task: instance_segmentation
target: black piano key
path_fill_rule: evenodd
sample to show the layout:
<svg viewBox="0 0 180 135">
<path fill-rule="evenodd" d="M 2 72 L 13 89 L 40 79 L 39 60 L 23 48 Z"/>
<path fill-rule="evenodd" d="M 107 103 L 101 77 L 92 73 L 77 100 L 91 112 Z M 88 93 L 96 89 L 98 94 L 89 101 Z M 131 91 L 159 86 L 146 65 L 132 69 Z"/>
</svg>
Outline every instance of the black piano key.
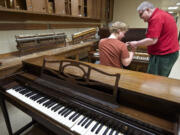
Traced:
<svg viewBox="0 0 180 135">
<path fill-rule="evenodd" d="M 63 109 L 58 112 L 58 114 L 60 114 L 65 110 L 68 108 L 64 107 Z"/>
<path fill-rule="evenodd" d="M 97 127 L 99 124 L 97 121 L 96 123 L 91 130 L 91 132 L 95 132 L 94 131 Z"/>
<path fill-rule="evenodd" d="M 26 89 L 25 90 L 18 92 L 23 95 L 29 92 L 30 91 Z"/>
<path fill-rule="evenodd" d="M 28 97 L 30 100 L 31 97 L 36 95 L 38 93 L 34 92 Z"/>
<path fill-rule="evenodd" d="M 114 129 L 111 129 L 110 133 L 108 134 L 111 135 L 112 135 L 114 131 Z"/>
<path fill-rule="evenodd" d="M 21 89 L 23 90 L 19 91 L 20 94 L 24 92 L 25 91 L 26 93 L 26 89 Z"/>
<path fill-rule="evenodd" d="M 89 118 L 87 117 L 81 125 L 82 127 L 88 122 Z"/>
<path fill-rule="evenodd" d="M 40 104 L 47 100 L 47 97 L 44 97 L 37 102 L 38 103 Z"/>
<path fill-rule="evenodd" d="M 59 104 L 52 109 L 54 112 L 55 112 L 61 108 L 62 106 L 63 105 L 59 105 Z"/>
<path fill-rule="evenodd" d="M 35 94 L 36 93 L 32 91 L 32 92 L 29 93 L 24 96 L 29 97 Z"/>
<path fill-rule="evenodd" d="M 42 106 L 46 106 L 43 104 L 49 103 L 50 99 L 48 97 L 43 103 L 42 101 Z"/>
<path fill-rule="evenodd" d="M 63 116 L 66 117 L 74 110 L 69 110 L 69 112 L 68 112 Z"/>
<path fill-rule="evenodd" d="M 55 102 L 52 100 L 51 100 L 44 106 L 48 108 L 48 106 L 49 106 L 53 103 Z"/>
<path fill-rule="evenodd" d="M 39 93 L 35 95 L 30 98 L 30 99 L 34 100 L 35 98 L 39 97 L 40 94 Z"/>
<path fill-rule="evenodd" d="M 26 95 L 31 93 L 32 91 L 30 89 L 30 92 L 23 95 L 27 97 Z"/>
<path fill-rule="evenodd" d="M 38 95 L 36 94 L 32 96 L 29 98 L 32 99 Z"/>
<path fill-rule="evenodd" d="M 102 122 L 96 131 L 95 134 L 98 134 L 101 129 L 102 129 L 103 125 Z"/>
<path fill-rule="evenodd" d="M 35 101 L 38 103 L 40 102 L 38 101 L 40 101 L 45 97 L 41 97 Z"/>
<path fill-rule="evenodd" d="M 69 109 L 70 108 L 66 108 L 61 114 L 61 116 L 65 115 L 67 111 L 68 113 Z"/>
<path fill-rule="evenodd" d="M 43 106 L 46 106 L 50 104 L 51 102 L 51 100 L 48 101 L 44 103 L 43 102 Z"/>
<path fill-rule="evenodd" d="M 72 114 L 69 118 L 70 121 L 72 118 L 72 122 L 73 120 L 77 115 L 78 117 L 78 113 L 76 112 L 73 113 L 75 114 Z M 80 115 L 80 114 L 79 113 L 79 115 Z"/>
<path fill-rule="evenodd" d="M 72 122 L 73 122 L 80 117 L 81 114 L 77 114 L 72 120 Z M 70 118 L 69 120 L 71 120 Z"/>
<path fill-rule="evenodd" d="M 53 102 L 46 107 L 49 108 L 56 104 L 56 102 Z"/>
<path fill-rule="evenodd" d="M 19 86 L 12 89 L 15 89 L 16 93 L 17 92 L 23 89 L 23 87 Z"/>
<path fill-rule="evenodd" d="M 83 122 L 86 117 L 84 116 L 78 124 L 79 125 Z"/>
<path fill-rule="evenodd" d="M 59 104 L 55 105 L 55 106 L 51 108 L 52 111 L 57 107 L 60 105 Z"/>
<path fill-rule="evenodd" d="M 118 131 L 116 131 L 115 135 L 118 135 Z"/>
<path fill-rule="evenodd" d="M 109 127 L 107 127 L 103 134 L 104 135 L 106 135 L 109 129 Z"/>
<path fill-rule="evenodd" d="M 85 126 L 85 128 L 88 128 L 89 126 L 93 121 L 92 118 Z"/>
<path fill-rule="evenodd" d="M 63 106 L 60 106 L 54 110 L 54 112 L 59 111 L 61 109 L 62 109 Z"/>
<path fill-rule="evenodd" d="M 33 99 L 33 101 L 37 101 L 39 99 L 43 97 L 40 95 L 38 96 L 37 97 Z"/>
</svg>

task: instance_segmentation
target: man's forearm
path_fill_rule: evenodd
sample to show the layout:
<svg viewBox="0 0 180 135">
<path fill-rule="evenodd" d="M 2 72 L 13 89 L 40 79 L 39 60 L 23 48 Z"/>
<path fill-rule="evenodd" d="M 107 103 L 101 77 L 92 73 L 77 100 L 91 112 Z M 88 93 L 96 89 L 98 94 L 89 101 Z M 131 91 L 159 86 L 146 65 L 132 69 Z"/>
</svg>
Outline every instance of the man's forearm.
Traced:
<svg viewBox="0 0 180 135">
<path fill-rule="evenodd" d="M 136 48 L 138 46 L 147 46 L 154 45 L 157 41 L 157 39 L 150 38 L 146 38 L 138 41 L 137 42 Z"/>
</svg>

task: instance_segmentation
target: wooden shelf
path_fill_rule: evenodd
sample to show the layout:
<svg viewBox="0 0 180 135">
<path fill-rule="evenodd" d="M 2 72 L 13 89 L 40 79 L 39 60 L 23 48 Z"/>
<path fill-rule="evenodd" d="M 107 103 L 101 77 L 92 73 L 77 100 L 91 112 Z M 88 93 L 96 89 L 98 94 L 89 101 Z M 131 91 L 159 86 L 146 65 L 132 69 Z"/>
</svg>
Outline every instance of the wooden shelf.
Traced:
<svg viewBox="0 0 180 135">
<path fill-rule="evenodd" d="M 74 16 L 70 15 L 65 15 L 51 14 L 40 12 L 35 12 L 23 10 L 11 9 L 4 8 L 0 7 L 0 11 L 1 21 L 29 21 L 27 20 L 36 21 L 64 21 L 81 22 L 96 22 L 96 23 L 101 21 L 100 19 L 96 19 L 87 17 Z"/>
</svg>

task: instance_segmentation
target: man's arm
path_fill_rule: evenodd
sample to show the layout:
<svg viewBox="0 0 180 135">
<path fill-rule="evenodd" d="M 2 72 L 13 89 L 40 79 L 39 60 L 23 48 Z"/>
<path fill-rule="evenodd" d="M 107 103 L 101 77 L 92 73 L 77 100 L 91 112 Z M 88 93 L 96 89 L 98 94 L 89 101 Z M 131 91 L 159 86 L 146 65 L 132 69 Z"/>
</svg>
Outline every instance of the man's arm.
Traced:
<svg viewBox="0 0 180 135">
<path fill-rule="evenodd" d="M 157 38 L 147 38 L 137 41 L 132 41 L 127 43 L 130 44 L 130 45 L 135 47 L 142 46 L 148 46 L 156 44 L 158 40 Z"/>
<path fill-rule="evenodd" d="M 129 57 L 127 58 L 123 58 L 121 59 L 123 66 L 128 66 L 131 62 L 133 58 L 134 54 L 134 50 L 133 52 L 129 52 Z"/>
</svg>

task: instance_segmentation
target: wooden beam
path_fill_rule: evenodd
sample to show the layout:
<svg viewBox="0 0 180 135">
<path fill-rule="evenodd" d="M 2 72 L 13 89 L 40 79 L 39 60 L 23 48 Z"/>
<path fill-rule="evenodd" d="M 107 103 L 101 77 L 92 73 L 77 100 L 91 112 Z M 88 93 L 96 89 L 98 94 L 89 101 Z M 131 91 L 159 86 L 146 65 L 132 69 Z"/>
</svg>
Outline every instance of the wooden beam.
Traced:
<svg viewBox="0 0 180 135">
<path fill-rule="evenodd" d="M 79 24 L 81 23 L 77 24 L 49 24 L 35 23 L 37 24 L 33 23 L 0 23 L 0 30 L 39 30 L 54 29 L 58 29 L 73 28 L 82 28 L 95 27 L 99 27 L 100 25 L 99 23 L 91 24 Z"/>
</svg>

